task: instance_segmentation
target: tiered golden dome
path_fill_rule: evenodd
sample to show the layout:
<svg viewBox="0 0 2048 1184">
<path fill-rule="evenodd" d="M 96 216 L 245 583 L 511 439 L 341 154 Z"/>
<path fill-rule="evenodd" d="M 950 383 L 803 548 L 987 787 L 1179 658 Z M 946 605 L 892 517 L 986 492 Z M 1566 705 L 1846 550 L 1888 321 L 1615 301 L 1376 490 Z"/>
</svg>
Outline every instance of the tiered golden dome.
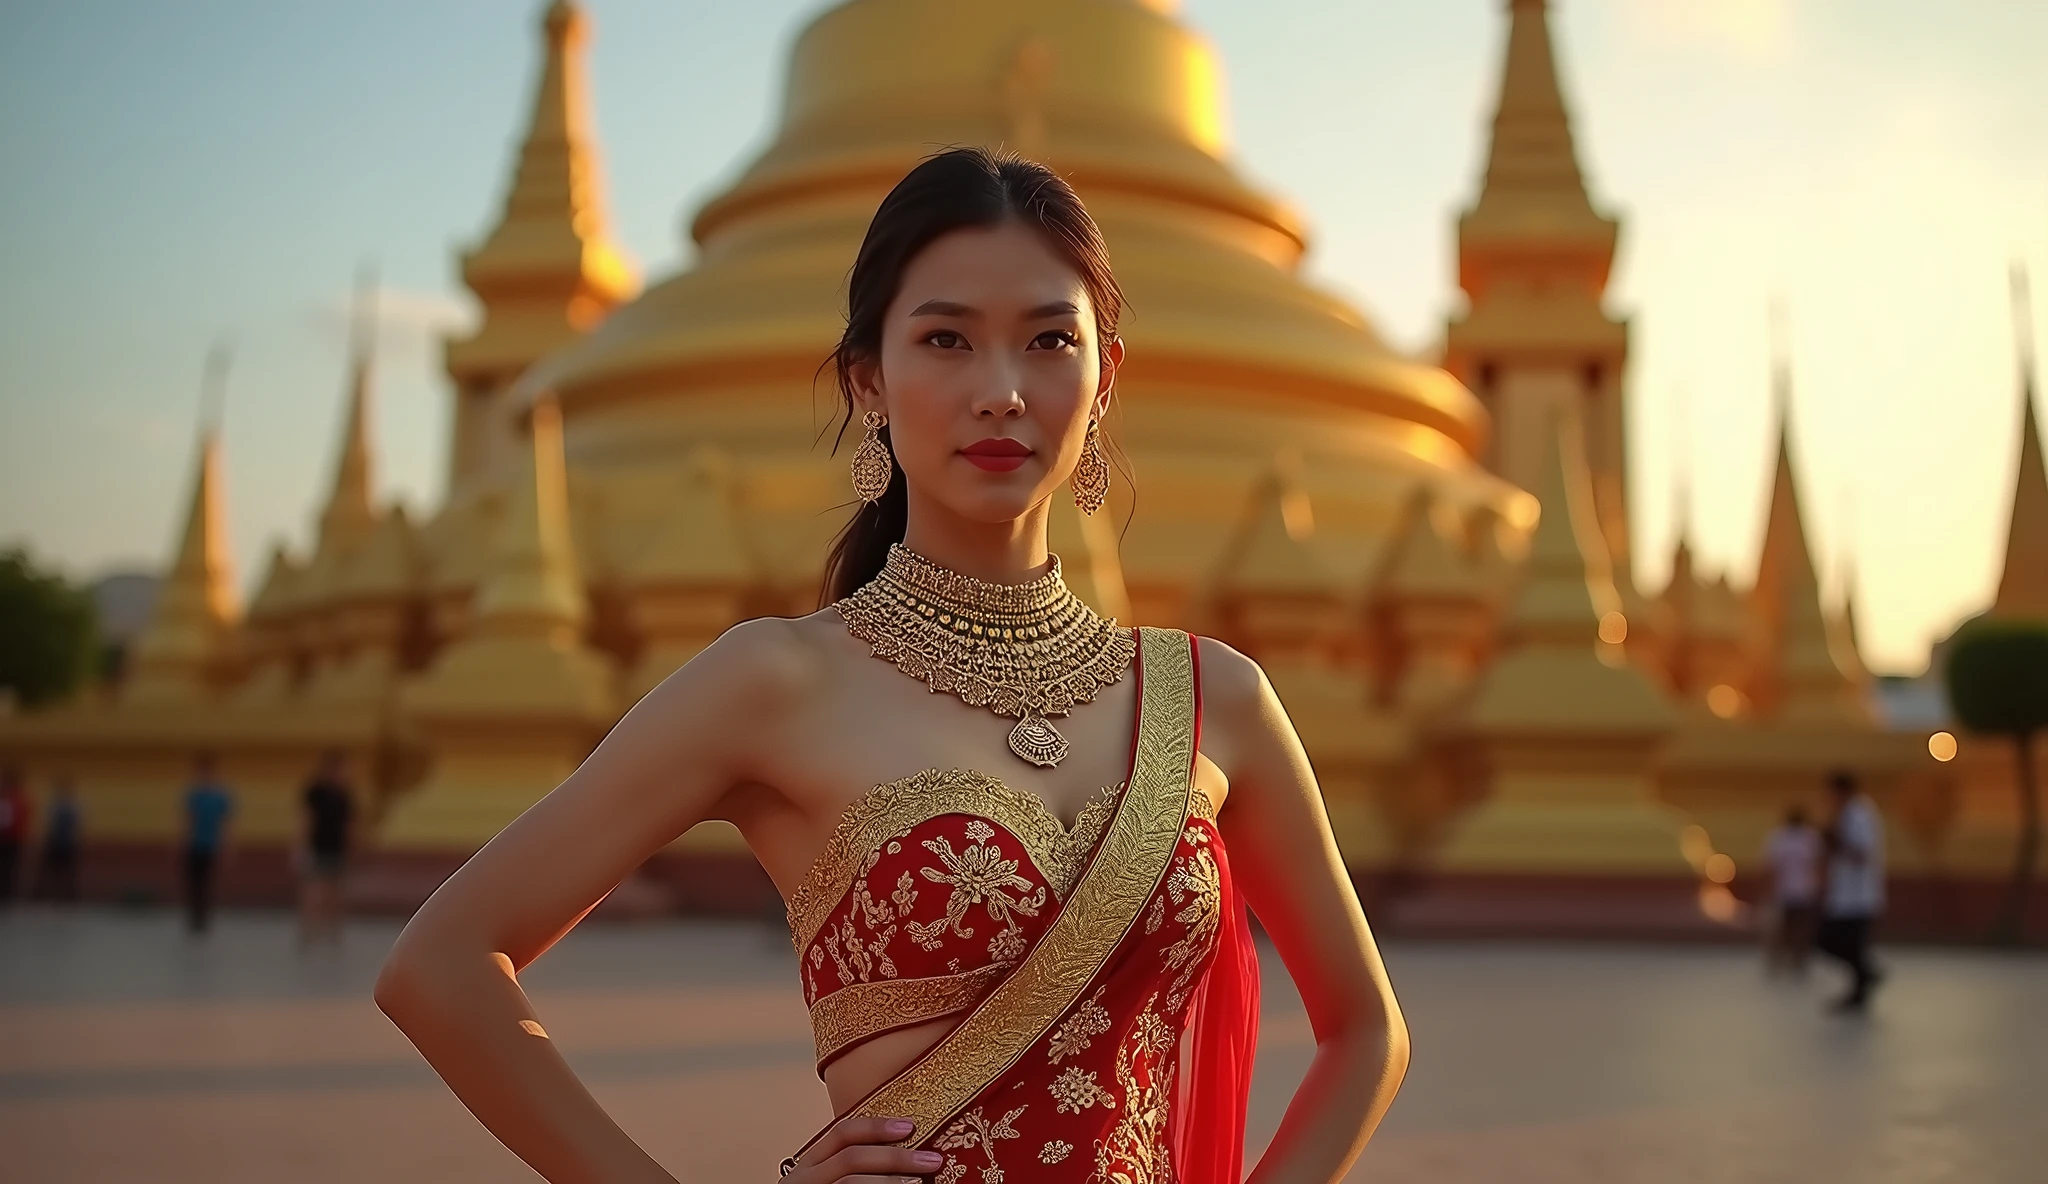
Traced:
<svg viewBox="0 0 2048 1184">
<path fill-rule="evenodd" d="M 836 462 L 813 444 L 836 402 L 815 376 L 842 323 L 845 273 L 880 197 L 917 159 L 946 144 L 1003 145 L 1045 160 L 1072 179 L 1103 227 L 1130 304 L 1120 437 L 1135 461 L 1143 506 L 1122 553 L 1140 615 L 1178 617 L 1220 557 L 1215 520 L 1235 515 L 1278 454 L 1296 456 L 1320 526 L 1315 543 L 1341 578 L 1362 580 L 1415 481 L 1428 478 L 1464 509 L 1518 496 L 1472 465 L 1488 420 L 1471 395 L 1445 372 L 1391 351 L 1360 313 L 1298 274 L 1307 234 L 1292 209 L 1243 180 L 1225 156 L 1219 65 L 1210 47 L 1160 6 L 1124 0 L 1037 0 L 963 5 L 944 0 L 856 0 L 821 14 L 796 42 L 779 126 L 771 144 L 694 218 L 695 262 L 620 309 L 591 335 L 528 372 L 520 392 L 555 391 L 566 415 L 571 469 L 584 484 L 647 487 L 706 444 L 728 453 L 765 550 L 794 586 L 816 571 L 823 533 L 819 512 L 847 498 Z"/>
</svg>

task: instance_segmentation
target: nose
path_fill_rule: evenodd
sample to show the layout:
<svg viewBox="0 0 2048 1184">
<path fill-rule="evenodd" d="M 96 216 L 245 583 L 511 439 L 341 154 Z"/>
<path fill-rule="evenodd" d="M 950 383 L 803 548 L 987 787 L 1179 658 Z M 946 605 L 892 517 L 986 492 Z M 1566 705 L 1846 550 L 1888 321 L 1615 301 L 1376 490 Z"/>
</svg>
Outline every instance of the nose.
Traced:
<svg viewBox="0 0 2048 1184">
<path fill-rule="evenodd" d="M 1005 419 L 1022 417 L 1026 408 L 1016 367 L 1001 360 L 992 362 L 991 372 L 983 383 L 979 384 L 973 402 L 973 411 L 977 418 Z"/>
</svg>

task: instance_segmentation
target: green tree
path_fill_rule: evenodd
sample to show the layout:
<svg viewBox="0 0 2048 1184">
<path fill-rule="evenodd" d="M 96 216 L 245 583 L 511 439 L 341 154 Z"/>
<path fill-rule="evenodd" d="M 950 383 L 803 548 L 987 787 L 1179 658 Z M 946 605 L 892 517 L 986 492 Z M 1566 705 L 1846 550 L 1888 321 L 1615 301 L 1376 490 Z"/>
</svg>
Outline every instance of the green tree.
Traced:
<svg viewBox="0 0 2048 1184">
<path fill-rule="evenodd" d="M 64 697 L 92 675 L 100 655 L 95 611 L 89 596 L 57 575 L 36 569 L 25 549 L 17 548 L 0 553 L 0 689 L 10 692 L 24 705 L 33 706 Z"/>
<path fill-rule="evenodd" d="M 2041 815 L 2033 758 L 2034 738 L 2048 728 L 2048 622 L 1985 620 L 1966 627 L 1951 650 L 1945 675 L 1951 710 L 1961 724 L 1973 732 L 2010 737 L 2015 745 L 2021 826 L 2012 879 L 1993 932 L 1995 939 L 2013 942 L 2027 934 L 2026 916 L 2040 843 Z"/>
</svg>

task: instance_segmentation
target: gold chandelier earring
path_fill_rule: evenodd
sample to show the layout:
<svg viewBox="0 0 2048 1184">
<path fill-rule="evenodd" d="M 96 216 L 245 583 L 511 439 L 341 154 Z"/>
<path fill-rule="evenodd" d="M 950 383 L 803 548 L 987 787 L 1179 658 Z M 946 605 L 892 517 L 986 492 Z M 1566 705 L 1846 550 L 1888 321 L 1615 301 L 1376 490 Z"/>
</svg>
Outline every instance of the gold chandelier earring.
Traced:
<svg viewBox="0 0 2048 1184">
<path fill-rule="evenodd" d="M 1081 457 L 1073 474 L 1071 483 L 1075 505 L 1086 515 L 1092 516 L 1104 504 L 1109 487 L 1109 469 L 1101 446 L 1099 419 L 1091 416 L 1087 430 Z"/>
<path fill-rule="evenodd" d="M 870 410 L 864 413 L 865 435 L 852 460 L 851 477 L 854 490 L 864 503 L 874 503 L 884 495 L 891 481 L 893 466 L 889 449 L 878 433 L 887 421 L 879 412 Z"/>
</svg>

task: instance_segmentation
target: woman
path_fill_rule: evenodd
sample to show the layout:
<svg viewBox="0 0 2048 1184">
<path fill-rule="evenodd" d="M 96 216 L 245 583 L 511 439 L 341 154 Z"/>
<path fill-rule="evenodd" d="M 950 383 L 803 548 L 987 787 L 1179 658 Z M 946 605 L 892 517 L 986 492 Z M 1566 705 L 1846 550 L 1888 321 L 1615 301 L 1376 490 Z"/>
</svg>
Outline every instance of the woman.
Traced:
<svg viewBox="0 0 2048 1184">
<path fill-rule="evenodd" d="M 823 1077 L 838 1120 L 782 1166 L 792 1184 L 898 1179 L 1236 1184 L 1257 1011 L 1257 965 L 1243 910 L 1253 905 L 1300 989 L 1317 1037 L 1317 1055 L 1253 1181 L 1337 1181 L 1384 1112 L 1407 1064 L 1406 1031 L 1331 835 L 1307 758 L 1261 670 L 1219 642 L 1101 620 L 1066 589 L 1046 542 L 1051 500 L 1069 481 L 1082 510 L 1099 508 L 1109 479 L 1099 430 L 1125 350 L 1115 331 L 1122 303 L 1099 232 L 1071 188 L 1043 166 L 970 149 L 928 158 L 878 208 L 850 277 L 848 324 L 834 359 L 848 414 L 867 428 L 852 465 L 861 506 L 827 561 L 826 610 L 737 625 L 640 702 L 572 776 L 473 857 L 412 919 L 378 983 L 377 999 L 479 1119 L 551 1181 L 671 1181 L 605 1116 L 548 1042 L 515 978 L 640 862 L 701 819 L 734 822 L 786 897 Z"/>
</svg>

